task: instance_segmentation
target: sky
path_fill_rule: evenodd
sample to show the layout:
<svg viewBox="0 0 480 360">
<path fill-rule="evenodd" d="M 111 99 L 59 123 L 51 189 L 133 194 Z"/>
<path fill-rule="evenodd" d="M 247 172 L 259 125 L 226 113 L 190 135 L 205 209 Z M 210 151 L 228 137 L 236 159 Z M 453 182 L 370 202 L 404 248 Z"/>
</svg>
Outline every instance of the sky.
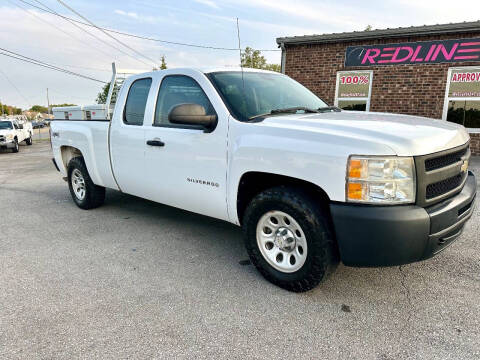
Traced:
<svg viewBox="0 0 480 360">
<path fill-rule="evenodd" d="M 434 0 L 398 0 L 370 1 L 339 0 L 335 1 L 294 0 L 139 0 L 135 1 L 113 0 L 60 0 L 96 25 L 132 34 L 170 41 L 218 47 L 238 48 L 236 20 L 238 16 L 242 49 L 247 46 L 259 49 L 277 50 L 276 37 L 356 31 L 363 30 L 368 24 L 377 29 L 479 20 L 480 6 L 478 0 L 454 1 Z M 11 51 L 103 81 L 110 81 L 112 60 L 120 71 L 135 72 L 149 71 L 165 56 L 168 67 L 186 67 L 239 66 L 239 51 L 200 49 L 139 39 L 116 34 L 111 35 L 131 48 L 125 47 L 96 29 L 83 26 L 76 27 L 61 17 L 39 10 L 19 0 L 0 0 L 0 48 Z M 48 87 L 51 104 L 74 103 L 80 105 L 92 104 L 101 88 L 101 83 L 61 73 L 0 55 L 0 102 L 26 109 L 35 104 L 46 105 L 46 91 Z M 82 20 L 58 0 L 23 0 L 42 8 L 48 7 L 58 14 Z M 280 63 L 280 51 L 262 51 L 269 63 Z"/>
</svg>

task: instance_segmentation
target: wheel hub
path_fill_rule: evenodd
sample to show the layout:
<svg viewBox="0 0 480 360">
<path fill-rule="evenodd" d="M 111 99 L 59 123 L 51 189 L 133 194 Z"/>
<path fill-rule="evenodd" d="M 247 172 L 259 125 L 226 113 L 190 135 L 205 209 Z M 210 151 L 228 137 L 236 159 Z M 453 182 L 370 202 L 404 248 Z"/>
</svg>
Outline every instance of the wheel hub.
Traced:
<svg viewBox="0 0 480 360">
<path fill-rule="evenodd" d="M 285 227 L 281 227 L 276 231 L 275 236 L 274 243 L 279 249 L 284 251 L 289 252 L 295 249 L 296 243 L 296 241 L 294 233 L 289 229 Z"/>
<path fill-rule="evenodd" d="M 71 182 L 73 191 L 78 200 L 82 200 L 85 198 L 86 190 L 86 186 L 84 178 L 82 174 L 78 169 L 74 169 L 73 173 L 72 171 Z"/>
<path fill-rule="evenodd" d="M 258 221 L 256 230 L 257 244 L 261 254 L 266 261 L 276 270 L 286 273 L 292 273 L 298 271 L 304 264 L 307 258 L 308 246 L 305 234 L 297 221 L 290 215 L 284 212 L 276 210 L 272 210 L 264 214 Z"/>
</svg>

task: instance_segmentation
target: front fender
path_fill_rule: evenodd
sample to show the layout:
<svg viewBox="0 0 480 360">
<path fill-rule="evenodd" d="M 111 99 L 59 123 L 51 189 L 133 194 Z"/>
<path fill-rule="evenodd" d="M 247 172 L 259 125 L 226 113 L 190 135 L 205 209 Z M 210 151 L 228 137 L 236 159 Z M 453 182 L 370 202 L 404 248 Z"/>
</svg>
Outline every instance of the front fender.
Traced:
<svg viewBox="0 0 480 360">
<path fill-rule="evenodd" d="M 228 183 L 227 198 L 230 218 L 232 222 L 239 224 L 237 213 L 237 196 L 240 180 L 244 173 L 255 171 L 286 176 L 312 183 L 320 187 L 332 201 L 345 202 L 345 180 L 348 157 L 353 154 L 372 155 L 370 154 L 395 155 L 392 149 L 384 145 L 330 134 L 322 134 L 292 129 L 281 129 L 262 126 L 263 124 L 241 123 L 233 119 L 230 127 L 229 156 Z"/>
</svg>

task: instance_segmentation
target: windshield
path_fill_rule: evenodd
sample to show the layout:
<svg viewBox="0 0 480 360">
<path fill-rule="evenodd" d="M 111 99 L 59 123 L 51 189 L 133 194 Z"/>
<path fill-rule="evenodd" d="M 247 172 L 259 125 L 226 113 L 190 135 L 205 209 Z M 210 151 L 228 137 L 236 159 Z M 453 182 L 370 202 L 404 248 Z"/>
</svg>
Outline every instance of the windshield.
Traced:
<svg viewBox="0 0 480 360">
<path fill-rule="evenodd" d="M 227 106 L 233 114 L 238 120 L 245 121 L 256 116 L 263 114 L 268 114 L 273 110 L 302 107 L 310 109 L 319 109 L 328 105 L 302 85 L 288 77 L 281 74 L 277 74 L 257 72 L 244 72 L 242 81 L 242 73 L 238 71 L 233 72 L 224 72 L 212 73 L 208 75 L 211 80 L 219 91 Z"/>
<path fill-rule="evenodd" d="M 0 129 L 13 129 L 12 122 L 10 121 L 0 121 Z"/>
</svg>

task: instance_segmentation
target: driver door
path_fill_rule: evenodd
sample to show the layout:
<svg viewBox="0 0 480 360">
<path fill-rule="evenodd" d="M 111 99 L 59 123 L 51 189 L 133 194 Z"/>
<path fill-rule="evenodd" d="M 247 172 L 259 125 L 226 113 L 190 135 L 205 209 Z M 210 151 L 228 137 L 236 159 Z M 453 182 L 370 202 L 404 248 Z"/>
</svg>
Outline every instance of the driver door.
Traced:
<svg viewBox="0 0 480 360">
<path fill-rule="evenodd" d="M 145 125 L 145 186 L 151 200 L 221 219 L 227 220 L 226 185 L 227 157 L 227 116 L 221 111 L 216 112 L 207 94 L 214 91 L 212 86 L 207 89 L 209 80 L 183 75 L 165 75 L 160 84 L 156 101 L 153 123 Z M 169 122 L 168 115 L 175 106 L 186 103 L 202 105 L 208 115 L 216 114 L 218 118 L 217 126 L 213 131 L 207 132 L 200 126 L 174 124 Z M 204 82 L 204 88 L 199 84 Z"/>
</svg>

